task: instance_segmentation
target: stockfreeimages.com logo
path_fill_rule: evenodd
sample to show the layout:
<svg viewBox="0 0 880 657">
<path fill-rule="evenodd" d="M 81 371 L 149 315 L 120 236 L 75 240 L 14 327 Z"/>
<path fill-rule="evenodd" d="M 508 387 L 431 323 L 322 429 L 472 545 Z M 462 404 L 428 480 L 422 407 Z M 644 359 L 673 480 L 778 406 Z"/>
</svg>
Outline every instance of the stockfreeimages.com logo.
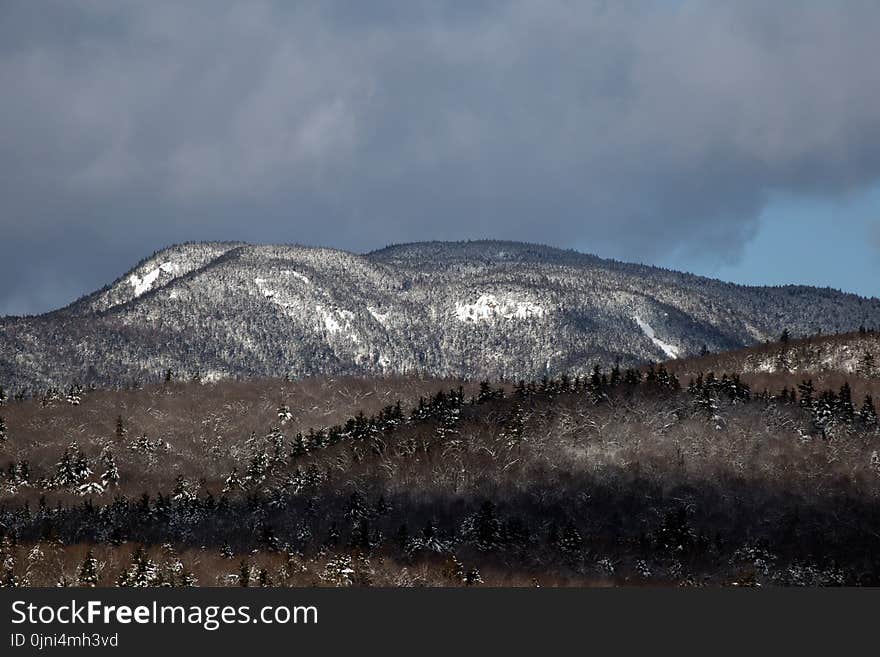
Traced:
<svg viewBox="0 0 880 657">
<path fill-rule="evenodd" d="M 39 605 L 22 601 L 12 602 L 12 624 L 40 625 L 59 624 L 64 625 L 89 624 L 158 624 L 198 625 L 208 631 L 214 631 L 224 625 L 258 623 L 265 624 L 318 624 L 318 609 L 314 606 L 276 606 L 270 605 L 254 610 L 249 606 L 193 605 L 161 605 L 156 602 L 148 605 L 108 605 L 99 600 L 91 600 L 84 603 L 73 600 L 68 603 L 57 605 Z"/>
</svg>

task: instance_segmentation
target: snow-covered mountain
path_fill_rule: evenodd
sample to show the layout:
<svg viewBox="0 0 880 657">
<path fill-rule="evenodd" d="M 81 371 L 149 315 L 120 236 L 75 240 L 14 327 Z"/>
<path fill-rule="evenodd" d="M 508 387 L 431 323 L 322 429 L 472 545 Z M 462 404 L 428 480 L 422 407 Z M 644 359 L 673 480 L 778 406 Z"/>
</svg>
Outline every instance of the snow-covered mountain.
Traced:
<svg viewBox="0 0 880 657">
<path fill-rule="evenodd" d="M 200 375 L 208 379 L 262 375 L 299 377 L 322 374 L 377 374 L 419 372 L 436 376 L 529 378 L 562 372 L 585 373 L 596 363 L 658 361 L 698 353 L 704 346 L 714 352 L 773 340 L 787 327 L 793 336 L 844 331 L 880 324 L 880 300 L 809 287 L 746 287 L 648 266 L 627 264 L 570 251 L 522 243 L 479 241 L 459 243 L 434 242 L 398 245 L 363 255 L 328 249 L 293 246 L 258 246 L 239 243 L 191 243 L 174 246 L 154 254 L 109 286 L 62 309 L 41 316 L 0 318 L 0 381 L 9 388 L 66 385 L 74 381 L 110 384 L 154 380 L 169 368 L 180 376 Z"/>
</svg>

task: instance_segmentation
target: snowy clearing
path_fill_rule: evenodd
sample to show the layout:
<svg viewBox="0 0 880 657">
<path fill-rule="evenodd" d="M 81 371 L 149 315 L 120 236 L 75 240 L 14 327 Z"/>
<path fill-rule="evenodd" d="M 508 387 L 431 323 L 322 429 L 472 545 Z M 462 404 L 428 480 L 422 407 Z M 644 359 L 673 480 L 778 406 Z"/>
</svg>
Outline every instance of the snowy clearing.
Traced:
<svg viewBox="0 0 880 657">
<path fill-rule="evenodd" d="M 295 270 L 284 270 L 284 273 L 287 273 L 292 276 L 298 279 L 307 284 L 310 284 L 310 279 L 303 274 Z"/>
<path fill-rule="evenodd" d="M 483 294 L 473 304 L 461 303 L 456 303 L 455 314 L 460 321 L 490 321 L 496 317 L 500 317 L 504 319 L 525 319 L 533 317 L 543 317 L 547 313 L 543 307 L 527 300 L 519 300 L 512 297 L 500 298 L 493 294 Z"/>
<path fill-rule="evenodd" d="M 376 321 L 383 325 L 385 325 L 389 315 L 389 313 L 382 313 L 377 309 L 371 306 L 367 306 L 367 310 Z"/>
<path fill-rule="evenodd" d="M 178 271 L 178 266 L 170 262 L 164 262 L 156 268 L 146 273 L 142 278 L 133 273 L 130 277 L 128 282 L 134 289 L 134 294 L 136 297 L 140 296 L 151 289 L 153 285 L 159 277 L 160 273 L 173 274 Z"/>
<path fill-rule="evenodd" d="M 656 337 L 654 329 L 648 323 L 637 316 L 634 316 L 633 318 L 645 335 L 670 358 L 678 358 L 679 354 L 679 349 L 673 345 L 665 342 Z"/>
<path fill-rule="evenodd" d="M 160 273 L 160 268 L 156 268 L 146 274 L 141 278 L 134 274 L 130 277 L 129 282 L 134 289 L 134 295 L 137 297 L 150 290 L 153 284 L 157 279 Z"/>
<path fill-rule="evenodd" d="M 275 297 L 277 293 L 273 290 L 266 287 L 267 279 L 261 278 L 254 278 L 254 282 L 257 286 L 260 291 L 267 299 L 271 299 Z"/>
<path fill-rule="evenodd" d="M 333 314 L 332 311 L 326 311 L 322 305 L 316 305 L 315 309 L 318 315 L 322 318 L 324 326 L 329 333 L 334 334 L 338 332 L 342 327 Z"/>
</svg>

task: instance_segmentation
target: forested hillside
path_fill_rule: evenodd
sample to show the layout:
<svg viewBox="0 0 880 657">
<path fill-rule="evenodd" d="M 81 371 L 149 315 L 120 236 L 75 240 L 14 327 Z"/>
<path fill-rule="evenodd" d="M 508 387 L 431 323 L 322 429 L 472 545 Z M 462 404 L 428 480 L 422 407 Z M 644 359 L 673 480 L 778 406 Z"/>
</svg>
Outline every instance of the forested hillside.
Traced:
<svg viewBox="0 0 880 657">
<path fill-rule="evenodd" d="M 594 364 L 632 366 L 709 351 L 713 353 L 775 340 L 785 328 L 795 337 L 880 326 L 880 302 L 826 289 L 799 287 L 761 288 L 739 286 L 656 268 L 615 262 L 575 252 L 513 242 L 439 242 L 396 246 L 365 255 L 316 248 L 218 243 L 183 244 L 156 253 L 106 288 L 45 316 L 0 319 L 0 379 L 12 392 L 75 385 L 120 386 L 161 381 L 168 369 L 178 378 L 209 380 L 266 377 L 421 375 L 458 378 L 525 379 L 589 373 Z"/>
<path fill-rule="evenodd" d="M 756 388 L 735 372 L 703 371 L 687 379 L 662 366 L 638 369 L 594 368 L 589 375 L 502 383 L 464 383 L 417 378 L 274 380 L 211 384 L 173 381 L 130 390 L 81 390 L 5 402 L 0 458 L 5 467 L 0 498 L 3 582 L 8 585 L 391 585 L 395 586 L 672 584 L 783 585 L 880 584 L 877 527 L 880 520 L 880 437 L 874 400 L 880 392 L 880 381 L 854 373 L 832 390 L 805 379 L 777 389 Z"/>
</svg>

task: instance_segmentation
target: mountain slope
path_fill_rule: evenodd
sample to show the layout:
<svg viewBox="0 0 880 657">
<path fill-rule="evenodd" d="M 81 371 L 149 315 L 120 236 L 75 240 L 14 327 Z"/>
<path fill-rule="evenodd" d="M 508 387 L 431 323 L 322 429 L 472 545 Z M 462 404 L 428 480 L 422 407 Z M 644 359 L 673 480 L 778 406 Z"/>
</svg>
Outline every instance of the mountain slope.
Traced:
<svg viewBox="0 0 880 657">
<path fill-rule="evenodd" d="M 585 373 L 596 362 L 629 364 L 699 353 L 704 345 L 713 352 L 757 344 L 776 337 L 786 327 L 795 335 L 836 332 L 880 324 L 880 301 L 823 289 L 803 287 L 744 287 L 662 269 L 616 262 L 574 252 L 521 243 L 485 241 L 399 245 L 362 255 L 321 248 L 215 243 L 180 244 L 156 253 L 109 286 L 58 311 L 35 317 L 0 319 L 0 380 L 9 388 L 65 385 L 75 380 L 108 384 L 156 378 L 168 368 L 186 377 L 197 373 L 209 379 L 261 375 L 300 377 L 321 374 L 385 374 L 418 371 L 437 376 L 530 378 L 564 371 Z"/>
<path fill-rule="evenodd" d="M 798 383 L 806 378 L 830 376 L 856 380 L 860 379 L 875 380 L 880 379 L 880 334 L 875 329 L 849 333 L 812 336 L 795 340 L 779 341 L 744 349 L 703 355 L 670 363 L 670 370 L 684 378 L 711 371 L 739 373 L 746 377 L 753 375 L 776 375 Z"/>
</svg>

